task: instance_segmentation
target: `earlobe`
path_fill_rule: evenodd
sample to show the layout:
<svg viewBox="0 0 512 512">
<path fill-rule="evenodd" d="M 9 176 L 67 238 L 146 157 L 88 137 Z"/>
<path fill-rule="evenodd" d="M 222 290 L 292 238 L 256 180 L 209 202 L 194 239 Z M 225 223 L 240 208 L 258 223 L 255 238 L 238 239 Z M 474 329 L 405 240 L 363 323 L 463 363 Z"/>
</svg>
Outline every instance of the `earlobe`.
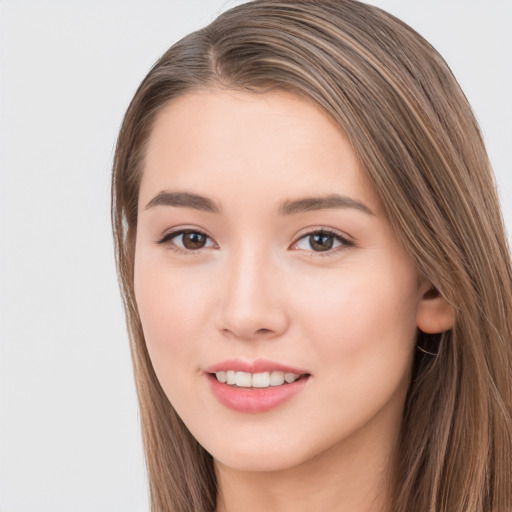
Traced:
<svg viewBox="0 0 512 512">
<path fill-rule="evenodd" d="M 430 334 L 440 333 L 448 330 L 453 327 L 453 315 L 450 306 L 437 290 L 431 284 L 423 294 L 420 300 L 417 313 L 417 326 L 422 332 Z"/>
</svg>

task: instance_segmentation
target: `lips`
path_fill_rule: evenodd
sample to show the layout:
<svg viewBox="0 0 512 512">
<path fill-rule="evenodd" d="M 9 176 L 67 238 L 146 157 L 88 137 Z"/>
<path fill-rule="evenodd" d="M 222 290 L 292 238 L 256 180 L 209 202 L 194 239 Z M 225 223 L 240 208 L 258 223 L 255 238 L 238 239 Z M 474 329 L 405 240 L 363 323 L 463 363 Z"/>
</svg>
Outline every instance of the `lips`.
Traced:
<svg viewBox="0 0 512 512">
<path fill-rule="evenodd" d="M 228 360 L 207 368 L 204 372 L 209 382 L 211 391 L 220 403 L 229 408 L 238 412 L 249 413 L 262 413 L 279 406 L 290 399 L 303 390 L 311 375 L 305 370 L 265 360 L 257 360 L 250 362 L 239 360 Z"/>
<path fill-rule="evenodd" d="M 203 370 L 207 373 L 215 373 L 219 371 L 227 371 L 229 370 L 247 372 L 252 374 L 256 373 L 277 371 L 281 371 L 286 373 L 305 374 L 309 373 L 307 370 L 301 369 L 275 362 L 259 359 L 249 362 L 237 359 L 233 359 L 231 360 L 227 360 L 211 366 Z"/>
</svg>

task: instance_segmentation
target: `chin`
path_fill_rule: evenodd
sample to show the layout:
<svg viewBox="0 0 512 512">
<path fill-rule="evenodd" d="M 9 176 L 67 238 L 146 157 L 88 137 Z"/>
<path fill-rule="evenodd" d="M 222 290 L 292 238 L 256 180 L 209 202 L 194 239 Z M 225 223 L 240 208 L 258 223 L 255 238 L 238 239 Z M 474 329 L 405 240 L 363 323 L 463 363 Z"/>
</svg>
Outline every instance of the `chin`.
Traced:
<svg viewBox="0 0 512 512">
<path fill-rule="evenodd" d="M 219 458 L 214 457 L 215 463 L 229 468 L 233 470 L 247 472 L 276 472 L 288 470 L 299 465 L 301 461 L 286 454 L 281 453 L 269 456 L 268 453 L 260 449 L 257 453 L 251 453 L 235 454 L 231 453 Z"/>
<path fill-rule="evenodd" d="M 315 455 L 314 446 L 309 451 L 301 440 L 294 440 L 289 437 L 285 440 L 266 439 L 254 438 L 254 444 L 243 440 L 235 440 L 231 439 L 232 443 L 214 446 L 212 450 L 205 447 L 213 457 L 216 463 L 237 471 L 258 472 L 271 472 L 284 471 L 300 465 Z"/>
</svg>

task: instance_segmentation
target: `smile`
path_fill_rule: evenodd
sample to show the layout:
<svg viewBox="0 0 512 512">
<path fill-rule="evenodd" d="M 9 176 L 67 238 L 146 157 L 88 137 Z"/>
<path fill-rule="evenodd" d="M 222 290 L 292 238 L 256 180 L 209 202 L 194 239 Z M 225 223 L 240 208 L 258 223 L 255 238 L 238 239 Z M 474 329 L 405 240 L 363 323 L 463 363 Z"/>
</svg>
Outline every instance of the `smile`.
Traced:
<svg viewBox="0 0 512 512">
<path fill-rule="evenodd" d="M 239 371 L 229 370 L 227 371 L 219 371 L 215 373 L 216 379 L 221 383 L 225 383 L 232 386 L 247 388 L 263 388 L 280 386 L 285 384 L 290 384 L 305 376 L 304 374 L 286 373 L 282 371 L 278 371 L 254 373 Z"/>
<path fill-rule="evenodd" d="M 263 413 L 283 405 L 302 392 L 311 379 L 311 374 L 307 371 L 270 361 L 260 360 L 249 362 L 237 359 L 225 361 L 205 369 L 203 373 L 207 378 L 212 395 L 224 406 L 239 413 Z"/>
</svg>

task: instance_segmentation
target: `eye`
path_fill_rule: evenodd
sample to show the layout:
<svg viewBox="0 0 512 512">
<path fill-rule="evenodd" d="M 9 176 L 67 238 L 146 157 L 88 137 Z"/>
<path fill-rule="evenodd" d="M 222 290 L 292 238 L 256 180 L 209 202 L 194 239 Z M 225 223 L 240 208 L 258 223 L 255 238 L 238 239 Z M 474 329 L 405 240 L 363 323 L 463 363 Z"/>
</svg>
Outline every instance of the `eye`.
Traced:
<svg viewBox="0 0 512 512">
<path fill-rule="evenodd" d="M 180 230 L 166 234 L 161 240 L 156 243 L 161 244 L 170 244 L 174 250 L 187 252 L 190 251 L 196 251 L 204 248 L 215 247 L 215 244 L 209 236 L 200 231 L 187 229 L 188 230 Z"/>
<path fill-rule="evenodd" d="M 327 230 L 319 230 L 317 231 L 311 232 L 300 238 L 298 240 L 292 247 L 293 249 L 297 249 L 316 252 L 331 252 L 341 247 L 350 247 L 354 245 L 354 243 L 338 234 Z"/>
</svg>

